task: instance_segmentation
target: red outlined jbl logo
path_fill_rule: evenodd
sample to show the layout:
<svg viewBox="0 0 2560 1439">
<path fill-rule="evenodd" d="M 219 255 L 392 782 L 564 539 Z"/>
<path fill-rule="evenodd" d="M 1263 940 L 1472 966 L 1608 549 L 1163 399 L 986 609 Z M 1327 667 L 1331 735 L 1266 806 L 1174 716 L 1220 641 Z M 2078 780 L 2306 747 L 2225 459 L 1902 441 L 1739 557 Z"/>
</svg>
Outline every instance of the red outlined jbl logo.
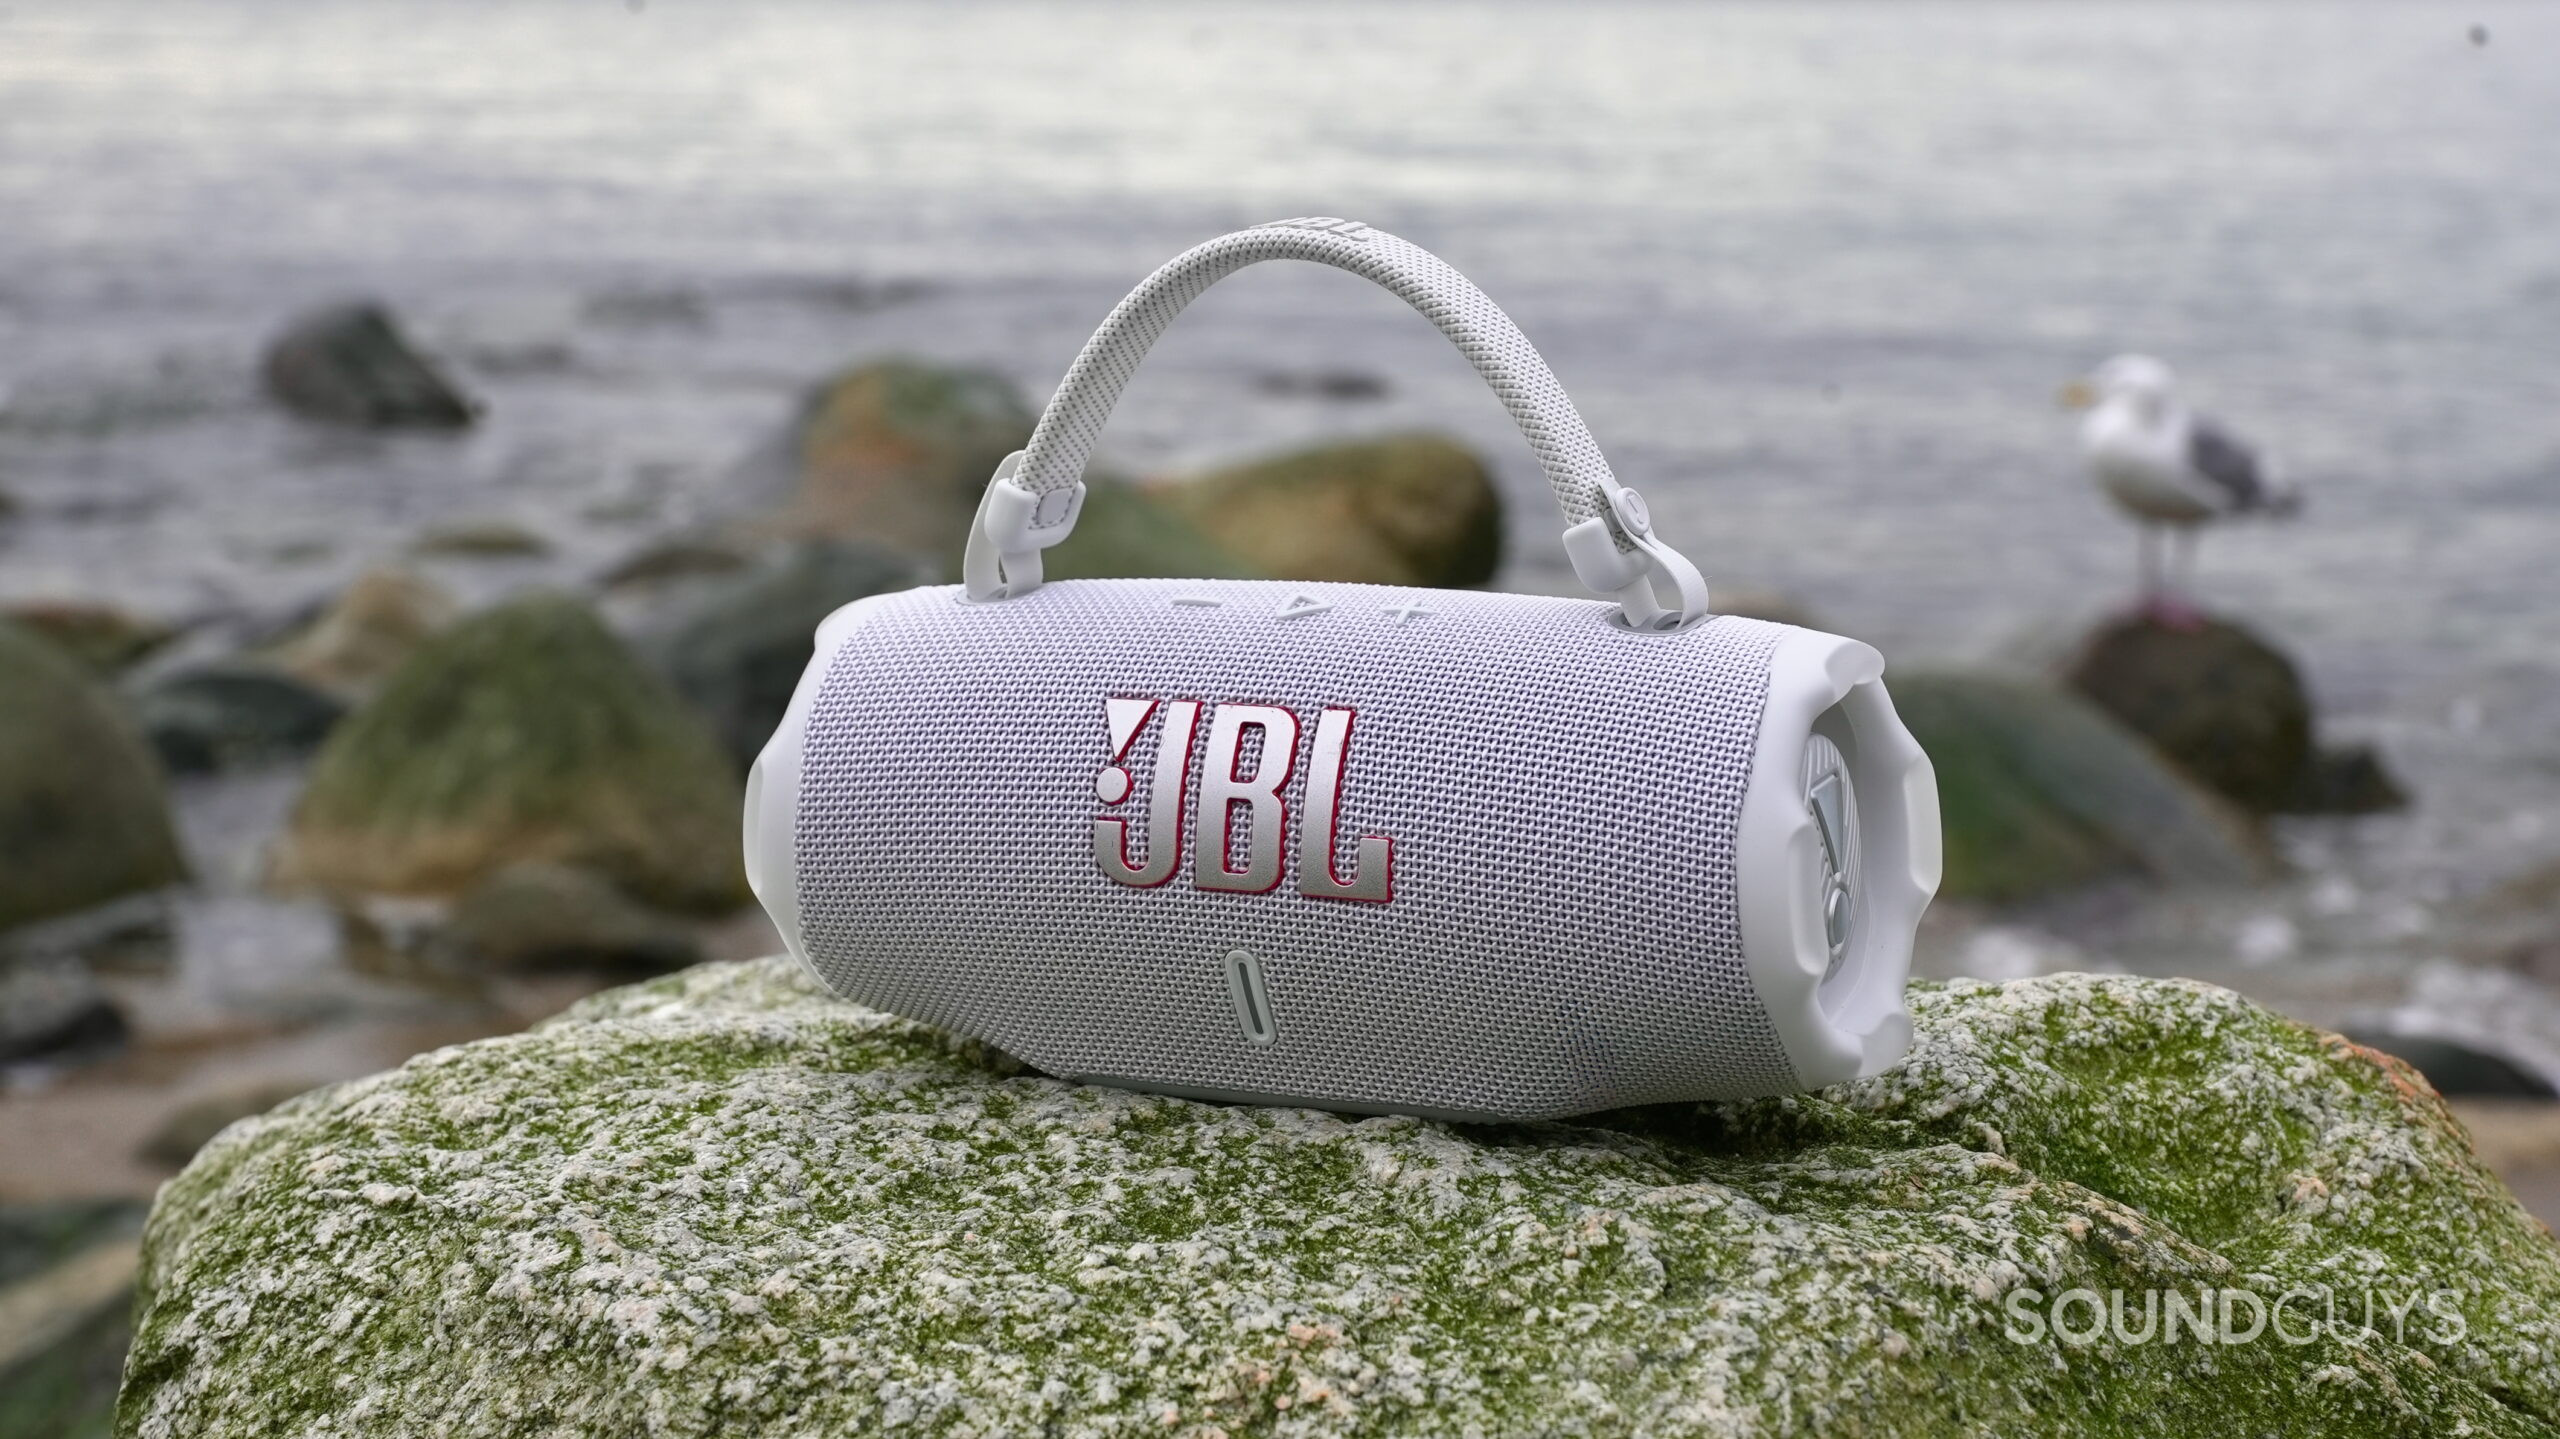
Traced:
<svg viewBox="0 0 2560 1439">
<path fill-rule="evenodd" d="M 1279 886 L 1291 817 L 1282 794 L 1298 760 L 1301 721 L 1291 710 L 1274 705 L 1112 696 L 1104 701 L 1111 750 L 1096 778 L 1096 797 L 1107 806 L 1126 802 L 1135 785 L 1123 762 L 1151 720 L 1158 721 L 1142 859 L 1130 855 L 1131 823 L 1113 816 L 1096 817 L 1092 831 L 1093 855 L 1104 876 L 1127 887 L 1150 888 L 1166 884 L 1180 865 L 1185 826 L 1184 804 L 1202 713 L 1210 717 L 1195 820 L 1193 884 L 1203 890 L 1266 894 Z M 1355 710 L 1328 706 L 1317 717 L 1310 747 L 1304 816 L 1298 818 L 1298 893 L 1312 898 L 1383 903 L 1393 900 L 1394 840 L 1384 835 L 1361 836 L 1349 857 L 1337 853 L 1338 818 Z M 1248 731 L 1258 738 L 1249 773 L 1242 772 Z M 1240 818 L 1244 827 L 1242 850 L 1230 840 Z"/>
</svg>

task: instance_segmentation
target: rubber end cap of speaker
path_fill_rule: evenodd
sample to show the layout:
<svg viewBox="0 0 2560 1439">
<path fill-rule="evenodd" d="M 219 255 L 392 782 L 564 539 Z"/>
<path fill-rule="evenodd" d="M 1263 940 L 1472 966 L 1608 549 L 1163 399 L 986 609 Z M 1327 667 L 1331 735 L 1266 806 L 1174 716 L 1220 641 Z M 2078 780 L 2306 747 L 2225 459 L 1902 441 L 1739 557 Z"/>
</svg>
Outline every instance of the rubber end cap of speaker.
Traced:
<svg viewBox="0 0 2560 1439">
<path fill-rule="evenodd" d="M 1901 1059 L 1911 1034 L 1903 999 L 1917 925 L 1939 882 L 1940 854 L 1936 787 L 1928 759 L 1893 710 L 1879 653 L 1862 642 L 1809 630 L 1789 630 L 1771 656 L 1769 693 L 1736 839 L 1737 889 L 1746 966 L 1799 1081 L 1810 1090 L 1873 1074 Z"/>
</svg>

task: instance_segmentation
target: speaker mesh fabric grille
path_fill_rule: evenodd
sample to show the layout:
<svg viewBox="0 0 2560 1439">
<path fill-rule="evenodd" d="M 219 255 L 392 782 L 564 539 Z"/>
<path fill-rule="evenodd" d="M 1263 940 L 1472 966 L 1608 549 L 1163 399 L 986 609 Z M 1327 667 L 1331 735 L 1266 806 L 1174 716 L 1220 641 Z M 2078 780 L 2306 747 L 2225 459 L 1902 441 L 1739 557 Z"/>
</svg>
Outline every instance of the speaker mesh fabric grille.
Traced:
<svg viewBox="0 0 2560 1439">
<path fill-rule="evenodd" d="M 1274 222 L 1204 242 L 1170 261 L 1122 300 L 1083 348 L 1043 414 L 1026 449 L 1015 483 L 1037 495 L 1073 486 L 1120 395 L 1151 347 L 1185 307 L 1215 283 L 1242 268 L 1276 258 L 1331 264 L 1383 286 L 1432 321 L 1462 351 L 1506 406 L 1536 455 L 1569 524 L 1600 517 L 1606 504 L 1601 489 L 1611 472 L 1596 442 L 1558 381 L 1516 324 L 1482 291 L 1439 257 L 1398 237 L 1352 221 L 1313 217 Z"/>
<path fill-rule="evenodd" d="M 1047 1071 L 1227 1094 L 1459 1114 L 1554 1115 L 1634 1103 L 1785 1092 L 1796 1084 L 1743 964 L 1735 899 L 1734 838 L 1780 626 L 1727 616 L 1675 635 L 1634 635 L 1607 623 L 1605 602 L 1349 585 L 1190 581 L 1056 582 L 1022 598 L 972 606 L 944 587 L 880 599 L 837 653 L 809 713 L 795 842 L 804 949 L 839 993 L 990 1041 Z M 1300 718 L 1300 754 L 1283 792 L 1292 826 L 1279 888 L 1259 895 L 1196 889 L 1192 805 L 1216 701 L 1278 704 Z M 1094 778 L 1108 759 L 1106 695 L 1204 701 L 1185 804 L 1184 863 L 1162 888 L 1135 890 L 1107 880 L 1090 854 L 1094 818 L 1125 817 L 1141 852 L 1162 706 L 1123 758 L 1135 790 L 1117 807 L 1096 800 Z M 1316 718 L 1325 705 L 1357 709 L 1339 807 L 1338 864 L 1349 868 L 1361 835 L 1393 836 L 1395 897 L 1385 905 L 1300 896 L 1296 847 Z M 1239 947 L 1259 955 L 1277 1041 L 1248 1043 L 1230 997 L 1224 956 Z M 1333 608 L 1282 620 L 1305 597 Z"/>
</svg>

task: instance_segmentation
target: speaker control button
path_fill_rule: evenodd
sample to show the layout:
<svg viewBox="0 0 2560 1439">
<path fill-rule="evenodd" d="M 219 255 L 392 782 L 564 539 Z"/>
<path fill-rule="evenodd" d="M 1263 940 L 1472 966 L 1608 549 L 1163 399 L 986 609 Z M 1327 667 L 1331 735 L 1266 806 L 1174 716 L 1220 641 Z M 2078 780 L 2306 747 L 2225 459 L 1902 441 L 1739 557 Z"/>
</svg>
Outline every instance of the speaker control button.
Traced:
<svg viewBox="0 0 2560 1439">
<path fill-rule="evenodd" d="M 1611 507 L 1614 515 L 1622 529 L 1631 537 L 1642 538 L 1651 533 L 1649 506 L 1637 490 L 1622 487 L 1611 496 Z"/>
</svg>

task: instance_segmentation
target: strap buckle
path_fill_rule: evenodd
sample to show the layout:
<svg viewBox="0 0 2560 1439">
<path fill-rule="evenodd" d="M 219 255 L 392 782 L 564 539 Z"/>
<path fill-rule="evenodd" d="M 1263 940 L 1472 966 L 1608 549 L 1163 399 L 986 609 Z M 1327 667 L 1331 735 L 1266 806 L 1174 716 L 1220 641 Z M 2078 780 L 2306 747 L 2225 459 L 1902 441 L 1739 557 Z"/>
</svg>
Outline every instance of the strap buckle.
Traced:
<svg viewBox="0 0 2560 1439">
<path fill-rule="evenodd" d="M 1042 584 L 1042 551 L 1068 538 L 1080 516 L 1088 489 L 1080 479 L 1068 489 L 1039 494 L 1021 487 L 1016 479 L 1024 454 L 1017 450 L 1001 462 L 982 496 L 968 535 L 962 566 L 966 597 L 977 602 L 1029 594 Z"/>
<path fill-rule="evenodd" d="M 1603 483 L 1604 514 L 1568 527 L 1562 540 L 1576 575 L 1590 591 L 1613 598 L 1620 606 L 1620 619 L 1630 630 L 1673 631 L 1708 615 L 1709 589 L 1697 568 L 1680 553 L 1653 535 L 1648 507 L 1638 492 L 1610 480 Z"/>
</svg>

